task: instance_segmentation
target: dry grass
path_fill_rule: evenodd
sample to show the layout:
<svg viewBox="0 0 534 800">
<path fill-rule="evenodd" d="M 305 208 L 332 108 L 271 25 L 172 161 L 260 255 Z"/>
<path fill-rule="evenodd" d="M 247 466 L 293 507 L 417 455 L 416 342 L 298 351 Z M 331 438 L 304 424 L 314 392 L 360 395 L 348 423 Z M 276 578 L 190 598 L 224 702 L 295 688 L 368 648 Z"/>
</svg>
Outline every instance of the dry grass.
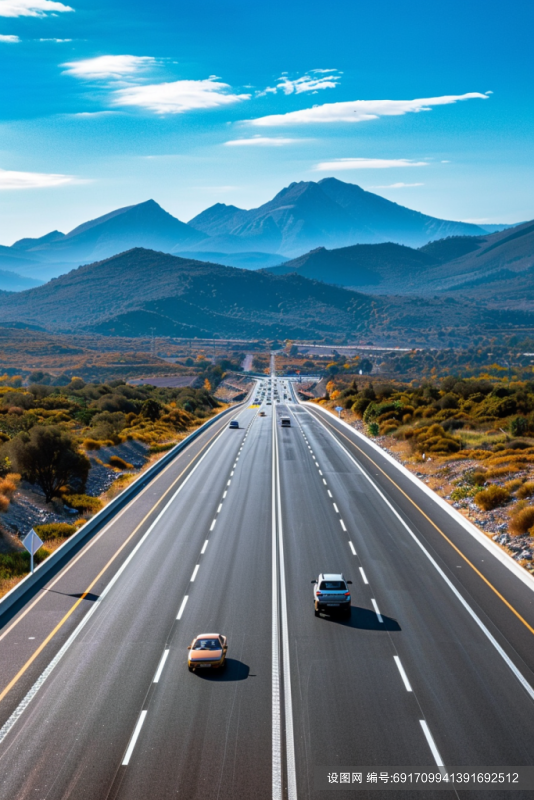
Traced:
<svg viewBox="0 0 534 800">
<path fill-rule="evenodd" d="M 5 595 L 19 583 L 22 578 L 20 577 L 14 577 L 8 578 L 0 579 L 0 598 Z"/>
</svg>

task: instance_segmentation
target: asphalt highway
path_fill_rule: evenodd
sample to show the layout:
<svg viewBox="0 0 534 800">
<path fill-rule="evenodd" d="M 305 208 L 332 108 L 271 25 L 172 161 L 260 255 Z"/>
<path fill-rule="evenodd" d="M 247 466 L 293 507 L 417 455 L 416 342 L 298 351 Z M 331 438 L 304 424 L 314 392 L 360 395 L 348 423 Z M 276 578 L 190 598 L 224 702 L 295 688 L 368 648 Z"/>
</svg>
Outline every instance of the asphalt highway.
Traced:
<svg viewBox="0 0 534 800">
<path fill-rule="evenodd" d="M 241 428 L 232 431 L 223 419 L 174 462 L 35 594 L 0 623 L 0 799 L 88 800 L 166 798 L 201 800 L 329 798 L 330 792 L 314 790 L 315 766 L 509 767 L 534 764 L 534 592 L 387 460 L 323 410 L 298 403 L 287 381 L 266 379 L 255 390 L 265 416 L 255 404 L 235 412 Z M 351 619 L 330 614 L 314 615 L 311 581 L 322 572 L 340 572 L 353 582 Z M 187 671 L 187 646 L 198 633 L 222 633 L 229 638 L 226 670 Z M 467 797 L 482 800 L 486 792 L 341 792 L 341 797 Z M 290 416 L 291 427 L 280 426 L 281 416 Z M 508 797 L 506 792 L 491 792 L 491 798 Z"/>
</svg>

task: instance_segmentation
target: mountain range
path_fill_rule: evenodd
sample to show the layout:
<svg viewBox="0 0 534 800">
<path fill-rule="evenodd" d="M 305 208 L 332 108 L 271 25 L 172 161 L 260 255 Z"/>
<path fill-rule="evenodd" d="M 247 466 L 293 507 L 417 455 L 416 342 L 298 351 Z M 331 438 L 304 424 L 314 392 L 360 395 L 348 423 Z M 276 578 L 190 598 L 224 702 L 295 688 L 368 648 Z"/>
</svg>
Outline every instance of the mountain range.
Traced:
<svg viewBox="0 0 534 800">
<path fill-rule="evenodd" d="M 304 277 L 380 295 L 413 295 L 424 296 L 453 293 L 497 307 L 530 309 L 534 300 L 534 222 L 526 222 L 518 226 L 483 236 L 455 236 L 432 242 L 417 249 L 391 243 L 354 246 L 336 249 L 318 248 L 279 266 L 268 268 L 269 272 L 280 275 L 294 273 Z"/>
<path fill-rule="evenodd" d="M 339 340 L 346 337 L 402 335 L 403 341 L 428 345 L 452 337 L 465 341 L 474 334 L 512 325 L 534 325 L 534 313 L 530 310 L 505 311 L 487 308 L 462 298 L 379 297 L 310 279 L 294 273 L 280 275 L 264 270 L 252 271 L 192 260 L 140 248 L 136 248 L 96 263 L 82 266 L 39 287 L 18 293 L 0 293 L 0 317 L 3 325 L 34 325 L 52 332 L 87 332 L 120 336 L 145 336 L 154 331 L 157 336 L 253 338 L 294 338 Z"/>
<path fill-rule="evenodd" d="M 175 218 L 152 200 L 118 209 L 81 225 L 66 234 L 55 230 L 39 238 L 23 238 L 10 247 L 0 246 L 0 269 L 45 282 L 82 264 L 104 259 L 135 247 L 140 247 L 173 254 L 182 254 L 229 265 L 255 269 L 270 266 L 318 247 L 339 248 L 361 243 L 392 242 L 416 247 L 447 236 L 479 236 L 486 232 L 474 224 L 441 220 L 404 207 L 354 185 L 330 177 L 316 182 L 294 183 L 279 192 L 272 200 L 256 209 L 246 210 L 222 204 L 212 206 L 186 223 Z M 10 288 L 0 276 L 0 290 Z"/>
</svg>

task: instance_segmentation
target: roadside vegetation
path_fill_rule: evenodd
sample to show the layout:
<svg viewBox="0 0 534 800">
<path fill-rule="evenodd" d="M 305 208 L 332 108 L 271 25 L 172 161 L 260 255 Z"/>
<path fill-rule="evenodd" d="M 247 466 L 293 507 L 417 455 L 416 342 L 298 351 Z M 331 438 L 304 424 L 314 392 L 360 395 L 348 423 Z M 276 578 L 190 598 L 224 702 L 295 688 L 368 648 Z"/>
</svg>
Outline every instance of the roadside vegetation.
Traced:
<svg viewBox="0 0 534 800">
<path fill-rule="evenodd" d="M 491 381 L 486 378 L 463 378 L 448 376 L 439 381 L 427 381 L 418 386 L 356 377 L 337 376 L 326 383 L 326 396 L 318 401 L 330 408 L 343 407 L 343 418 L 383 446 L 502 545 L 524 566 L 533 571 L 534 547 L 534 381 Z"/>
<path fill-rule="evenodd" d="M 0 596 L 29 571 L 29 557 L 19 542 L 32 525 L 45 543 L 37 556 L 37 564 L 52 552 L 133 478 L 141 466 L 158 457 L 222 407 L 207 388 L 162 388 L 144 385 L 132 386 L 120 380 L 103 383 L 86 383 L 80 378 L 73 378 L 67 385 L 57 386 L 36 382 L 23 387 L 20 379 L 4 376 L 0 381 Z M 135 466 L 126 458 L 128 446 L 136 448 L 137 461 Z M 33 507 L 36 519 L 52 519 L 47 525 L 30 522 Z"/>
</svg>

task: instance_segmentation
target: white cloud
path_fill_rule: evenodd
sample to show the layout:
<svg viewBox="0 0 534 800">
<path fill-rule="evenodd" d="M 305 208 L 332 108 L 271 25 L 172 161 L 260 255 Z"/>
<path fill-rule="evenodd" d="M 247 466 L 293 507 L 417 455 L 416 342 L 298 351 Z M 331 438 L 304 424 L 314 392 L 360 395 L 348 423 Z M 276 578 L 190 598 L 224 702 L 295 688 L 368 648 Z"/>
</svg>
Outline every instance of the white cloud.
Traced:
<svg viewBox="0 0 534 800">
<path fill-rule="evenodd" d="M 416 167 L 427 166 L 428 162 L 409 159 L 388 159 L 366 158 L 347 158 L 343 159 L 336 159 L 331 161 L 318 163 L 314 168 L 317 171 L 322 171 L 362 169 L 379 169 L 405 167 Z"/>
<path fill-rule="evenodd" d="M 128 55 L 108 55 L 61 64 L 66 68 L 65 73 L 82 79 L 97 80 L 117 79 L 134 76 L 145 69 L 154 65 L 157 61 L 152 57 L 143 57 Z"/>
<path fill-rule="evenodd" d="M 319 90 L 329 88 L 334 88 L 339 84 L 340 78 L 340 73 L 336 70 L 328 70 L 316 69 L 309 72 L 299 78 L 294 79 L 290 79 L 287 73 L 282 73 L 275 87 L 268 87 L 256 96 L 263 96 L 270 93 L 276 93 L 281 90 L 285 95 L 309 92 L 315 93 Z"/>
<path fill-rule="evenodd" d="M 0 42 L 12 43 L 16 43 L 20 42 L 20 40 L 19 36 L 15 35 L 4 35 L 0 34 Z"/>
<path fill-rule="evenodd" d="M 476 99 L 489 99 L 486 94 L 476 93 L 468 93 L 460 96 L 455 95 L 409 100 L 361 100 L 319 105 L 306 109 L 249 120 L 252 125 L 265 127 L 301 124 L 347 122 L 351 123 L 377 119 L 384 116 L 397 116 L 431 110 L 432 107 L 453 104 L 461 100 Z"/>
<path fill-rule="evenodd" d="M 49 14 L 56 14 L 60 12 L 70 12 L 75 10 L 71 7 L 60 2 L 56 2 L 53 0 L 0 0 L 0 17 L 43 17 Z"/>
<path fill-rule="evenodd" d="M 423 183 L 407 183 L 400 182 L 387 185 L 371 186 L 367 188 L 371 189 L 397 189 L 402 188 L 423 186 Z"/>
<path fill-rule="evenodd" d="M 48 42 L 61 43 L 72 42 L 73 40 L 69 38 L 68 39 L 52 38 L 40 38 L 39 41 L 42 42 Z"/>
<path fill-rule="evenodd" d="M 173 82 L 148 85 L 131 86 L 117 90 L 113 94 L 112 101 L 114 105 L 139 107 L 160 114 L 170 113 L 175 114 L 192 110 L 217 108 L 227 106 L 250 98 L 249 94 L 236 95 L 228 91 L 231 87 L 227 84 L 211 80 L 181 80 Z"/>
<path fill-rule="evenodd" d="M 302 141 L 301 139 L 276 137 L 270 137 L 254 136 L 256 137 L 226 141 L 223 145 L 227 146 L 281 146 L 296 143 Z"/>
<path fill-rule="evenodd" d="M 0 169 L 0 190 L 4 190 L 42 188 L 53 187 L 76 182 L 76 178 L 72 176 L 60 174 L 51 174 L 27 172 L 13 171 Z"/>
</svg>

